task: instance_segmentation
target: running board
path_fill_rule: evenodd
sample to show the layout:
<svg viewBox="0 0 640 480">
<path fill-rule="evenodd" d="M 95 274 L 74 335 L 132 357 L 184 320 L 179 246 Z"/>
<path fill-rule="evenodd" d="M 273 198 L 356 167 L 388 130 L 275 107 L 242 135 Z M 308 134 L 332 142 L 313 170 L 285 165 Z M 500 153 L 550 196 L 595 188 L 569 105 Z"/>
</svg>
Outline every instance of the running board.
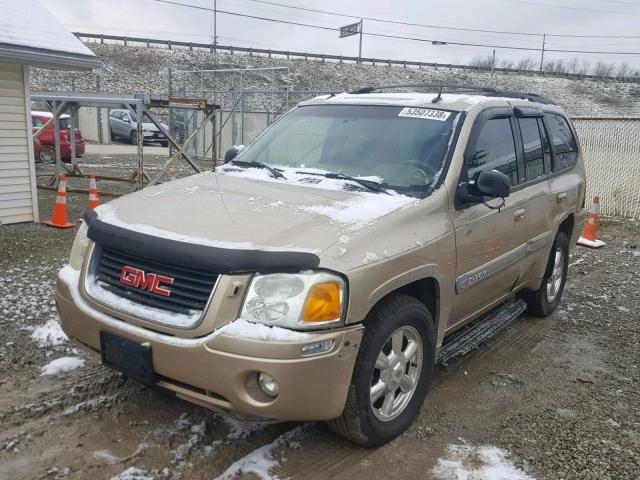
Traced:
<svg viewBox="0 0 640 480">
<path fill-rule="evenodd" d="M 512 323 L 516 319 L 526 310 L 527 306 L 525 301 L 520 299 L 513 299 L 504 303 L 485 314 L 470 325 L 452 334 L 445 339 L 445 343 L 441 348 L 436 357 L 436 363 L 446 366 L 451 359 L 465 355 L 492 337 Z"/>
</svg>

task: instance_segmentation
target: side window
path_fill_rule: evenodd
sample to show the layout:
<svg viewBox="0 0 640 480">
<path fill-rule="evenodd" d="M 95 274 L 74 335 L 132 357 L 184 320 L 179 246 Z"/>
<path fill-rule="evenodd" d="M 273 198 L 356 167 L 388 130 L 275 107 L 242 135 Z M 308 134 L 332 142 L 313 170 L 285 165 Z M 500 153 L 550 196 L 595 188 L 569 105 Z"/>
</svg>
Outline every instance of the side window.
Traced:
<svg viewBox="0 0 640 480">
<path fill-rule="evenodd" d="M 542 118 L 537 118 L 538 125 L 541 135 L 544 155 L 545 165 L 545 169 L 547 172 L 551 171 L 551 148 L 550 141 L 548 136 L 547 131 Z"/>
<path fill-rule="evenodd" d="M 501 118 L 497 119 L 490 119 L 483 125 L 475 145 L 471 154 L 465 161 L 469 180 L 480 171 L 493 169 L 502 172 L 510 178 L 512 185 L 518 185 L 518 170 L 515 145 L 509 118 Z"/>
<path fill-rule="evenodd" d="M 525 180 L 528 181 L 534 180 L 539 177 L 543 176 L 545 172 L 543 150 L 537 118 L 520 118 L 518 121 L 523 140 L 525 175 Z"/>
<path fill-rule="evenodd" d="M 570 127 L 566 119 L 562 116 L 557 114 L 547 113 L 545 116 L 550 129 L 550 133 L 555 153 L 553 168 L 554 171 L 557 171 L 572 167 L 576 163 L 578 154 L 577 143 Z"/>
<path fill-rule="evenodd" d="M 36 117 L 32 117 L 32 126 L 35 128 L 40 128 L 43 124 L 43 123 L 40 119 Z"/>
</svg>

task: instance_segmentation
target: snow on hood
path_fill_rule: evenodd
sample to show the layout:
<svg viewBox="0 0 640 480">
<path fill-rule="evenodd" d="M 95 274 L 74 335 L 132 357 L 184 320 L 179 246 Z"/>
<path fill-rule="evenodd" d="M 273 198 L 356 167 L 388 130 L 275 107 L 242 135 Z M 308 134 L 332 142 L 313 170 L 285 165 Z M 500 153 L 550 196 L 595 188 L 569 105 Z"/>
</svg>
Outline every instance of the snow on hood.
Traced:
<svg viewBox="0 0 640 480">
<path fill-rule="evenodd" d="M 148 188 L 100 206 L 95 210 L 101 221 L 143 233 L 189 243 L 207 245 L 221 248 L 300 251 L 318 253 L 337 243 L 342 234 L 354 235 L 356 231 L 372 226 L 381 218 L 401 209 L 410 207 L 418 203 L 417 199 L 392 192 L 388 194 L 344 190 L 345 184 L 351 182 L 310 175 L 299 175 L 285 169 L 287 180 L 270 178 L 268 170 L 254 168 L 244 169 L 226 165 L 215 173 L 209 172 Z"/>
</svg>

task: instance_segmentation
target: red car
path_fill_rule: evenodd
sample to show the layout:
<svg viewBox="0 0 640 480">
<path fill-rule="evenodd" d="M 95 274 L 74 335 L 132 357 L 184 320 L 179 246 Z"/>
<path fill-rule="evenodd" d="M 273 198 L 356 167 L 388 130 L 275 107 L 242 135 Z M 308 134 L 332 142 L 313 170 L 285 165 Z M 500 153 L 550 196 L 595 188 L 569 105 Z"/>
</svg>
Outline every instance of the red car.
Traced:
<svg viewBox="0 0 640 480">
<path fill-rule="evenodd" d="M 52 122 L 34 141 L 34 155 L 36 159 L 44 163 L 55 163 L 54 126 Z M 70 119 L 70 115 L 61 115 L 59 120 L 60 126 L 60 149 L 62 162 L 71 163 Z M 52 114 L 48 112 L 31 111 L 32 125 L 34 133 L 43 125 L 52 118 Z M 76 157 L 81 157 L 85 152 L 85 143 L 83 138 L 79 129 L 76 129 Z"/>
</svg>

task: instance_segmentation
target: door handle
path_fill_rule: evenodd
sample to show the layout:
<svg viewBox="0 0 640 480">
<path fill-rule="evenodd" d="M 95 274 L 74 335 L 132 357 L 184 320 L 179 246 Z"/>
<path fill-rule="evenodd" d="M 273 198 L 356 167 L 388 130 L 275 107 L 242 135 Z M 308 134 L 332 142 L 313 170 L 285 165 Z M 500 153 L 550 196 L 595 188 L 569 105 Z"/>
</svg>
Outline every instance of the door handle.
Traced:
<svg viewBox="0 0 640 480">
<path fill-rule="evenodd" d="M 568 193 L 564 192 L 557 195 L 557 202 L 559 203 L 563 200 L 567 198 L 567 194 Z"/>
<path fill-rule="evenodd" d="M 515 211 L 513 215 L 514 216 L 514 220 L 517 221 L 521 220 L 525 218 L 526 210 L 524 209 L 519 209 Z"/>
</svg>

